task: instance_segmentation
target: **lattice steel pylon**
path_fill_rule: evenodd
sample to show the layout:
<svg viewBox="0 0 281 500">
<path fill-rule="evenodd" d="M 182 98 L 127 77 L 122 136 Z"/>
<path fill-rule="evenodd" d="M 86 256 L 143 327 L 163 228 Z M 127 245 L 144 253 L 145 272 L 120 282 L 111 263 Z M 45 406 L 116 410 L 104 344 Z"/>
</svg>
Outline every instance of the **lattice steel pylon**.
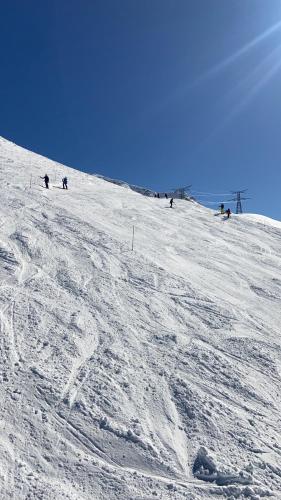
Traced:
<svg viewBox="0 0 281 500">
<path fill-rule="evenodd" d="M 241 196 L 241 194 L 245 193 L 248 190 L 246 189 L 242 190 L 234 191 L 230 191 L 235 195 L 235 197 L 228 201 L 235 201 L 236 203 L 236 214 L 243 213 L 241 200 L 242 201 L 243 200 L 251 199 L 250 198 Z"/>
<path fill-rule="evenodd" d="M 186 191 L 189 191 L 191 189 L 192 185 L 190 185 L 186 186 L 177 188 L 172 188 L 174 189 L 174 193 L 178 193 L 180 199 L 184 199 L 186 196 Z"/>
</svg>

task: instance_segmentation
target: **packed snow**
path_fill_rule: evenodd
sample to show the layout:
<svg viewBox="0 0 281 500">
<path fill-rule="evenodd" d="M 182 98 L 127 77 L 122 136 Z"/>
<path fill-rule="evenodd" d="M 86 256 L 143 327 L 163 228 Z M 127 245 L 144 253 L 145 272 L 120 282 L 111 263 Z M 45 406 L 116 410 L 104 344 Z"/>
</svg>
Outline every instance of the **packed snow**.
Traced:
<svg viewBox="0 0 281 500">
<path fill-rule="evenodd" d="M 0 139 L 1 208 L 0 213 L 0 326 L 1 330 L 0 385 L 0 499 L 69 500 L 238 499 L 281 498 L 281 438 L 280 434 L 281 344 L 280 330 L 281 280 L 281 223 L 258 215 L 224 216 L 191 201 L 177 200 L 171 210 L 168 200 L 146 197 L 129 189 L 67 167 Z M 50 178 L 50 190 L 45 189 L 42 178 L 47 173 Z M 61 178 L 68 176 L 68 190 L 62 190 Z"/>
</svg>

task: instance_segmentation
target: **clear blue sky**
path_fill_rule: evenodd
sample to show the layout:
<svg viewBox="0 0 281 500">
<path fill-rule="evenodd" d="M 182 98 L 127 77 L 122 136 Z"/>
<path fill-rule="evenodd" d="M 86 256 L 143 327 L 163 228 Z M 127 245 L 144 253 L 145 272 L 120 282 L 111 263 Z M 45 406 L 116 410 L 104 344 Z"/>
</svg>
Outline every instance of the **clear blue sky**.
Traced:
<svg viewBox="0 0 281 500">
<path fill-rule="evenodd" d="M 252 199 L 244 205 L 247 210 L 281 218 L 281 0 L 29 0 L 0 0 L 1 11 L 0 32 L 1 54 L 1 124 L 0 135 L 32 150 L 84 171 L 95 172 L 161 191 L 169 188 L 192 183 L 194 190 L 209 193 L 225 193 L 232 189 L 247 188 Z M 208 202 L 224 197 L 205 197 Z"/>
</svg>

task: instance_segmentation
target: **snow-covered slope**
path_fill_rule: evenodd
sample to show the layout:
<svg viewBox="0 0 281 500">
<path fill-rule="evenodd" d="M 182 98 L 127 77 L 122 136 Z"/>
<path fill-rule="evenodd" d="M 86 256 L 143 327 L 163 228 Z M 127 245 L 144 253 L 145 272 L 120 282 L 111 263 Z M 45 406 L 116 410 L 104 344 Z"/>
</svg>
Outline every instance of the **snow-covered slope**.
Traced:
<svg viewBox="0 0 281 500">
<path fill-rule="evenodd" d="M 1 138 L 0 154 L 1 207 L 0 212 L 0 322 L 1 326 L 0 389 L 0 499 L 6 499 L 196 499 L 281 497 L 281 438 L 280 434 L 281 344 L 280 332 L 281 278 L 281 223 L 257 216 L 244 215 L 226 220 L 212 211 L 190 202 L 178 201 L 171 211 L 166 200 L 145 197 L 130 190 L 68 168 L 27 151 Z M 50 177 L 50 190 L 43 188 L 41 178 L 47 172 Z M 62 191 L 60 180 L 66 174 L 69 180 L 69 191 Z M 135 229 L 134 252 L 130 249 L 133 225 Z"/>
</svg>

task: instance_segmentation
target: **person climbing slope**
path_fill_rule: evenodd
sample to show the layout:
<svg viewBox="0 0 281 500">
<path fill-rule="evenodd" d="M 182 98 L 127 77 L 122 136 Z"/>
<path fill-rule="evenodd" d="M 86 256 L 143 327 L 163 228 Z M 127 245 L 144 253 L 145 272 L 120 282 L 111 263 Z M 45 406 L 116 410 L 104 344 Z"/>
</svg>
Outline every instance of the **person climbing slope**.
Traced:
<svg viewBox="0 0 281 500">
<path fill-rule="evenodd" d="M 227 217 L 227 219 L 229 219 L 231 214 L 231 211 L 229 207 L 226 211 Z"/>
<path fill-rule="evenodd" d="M 63 185 L 63 189 L 68 189 L 67 183 L 68 181 L 67 182 L 67 177 L 63 177 L 62 181 Z"/>
<path fill-rule="evenodd" d="M 173 208 L 174 199 L 172 197 L 170 200 L 170 208 Z"/>
<path fill-rule="evenodd" d="M 48 190 L 49 186 L 49 178 L 47 174 L 46 173 L 44 177 L 40 177 L 42 180 L 43 178 L 45 182 L 45 186 Z"/>
</svg>

